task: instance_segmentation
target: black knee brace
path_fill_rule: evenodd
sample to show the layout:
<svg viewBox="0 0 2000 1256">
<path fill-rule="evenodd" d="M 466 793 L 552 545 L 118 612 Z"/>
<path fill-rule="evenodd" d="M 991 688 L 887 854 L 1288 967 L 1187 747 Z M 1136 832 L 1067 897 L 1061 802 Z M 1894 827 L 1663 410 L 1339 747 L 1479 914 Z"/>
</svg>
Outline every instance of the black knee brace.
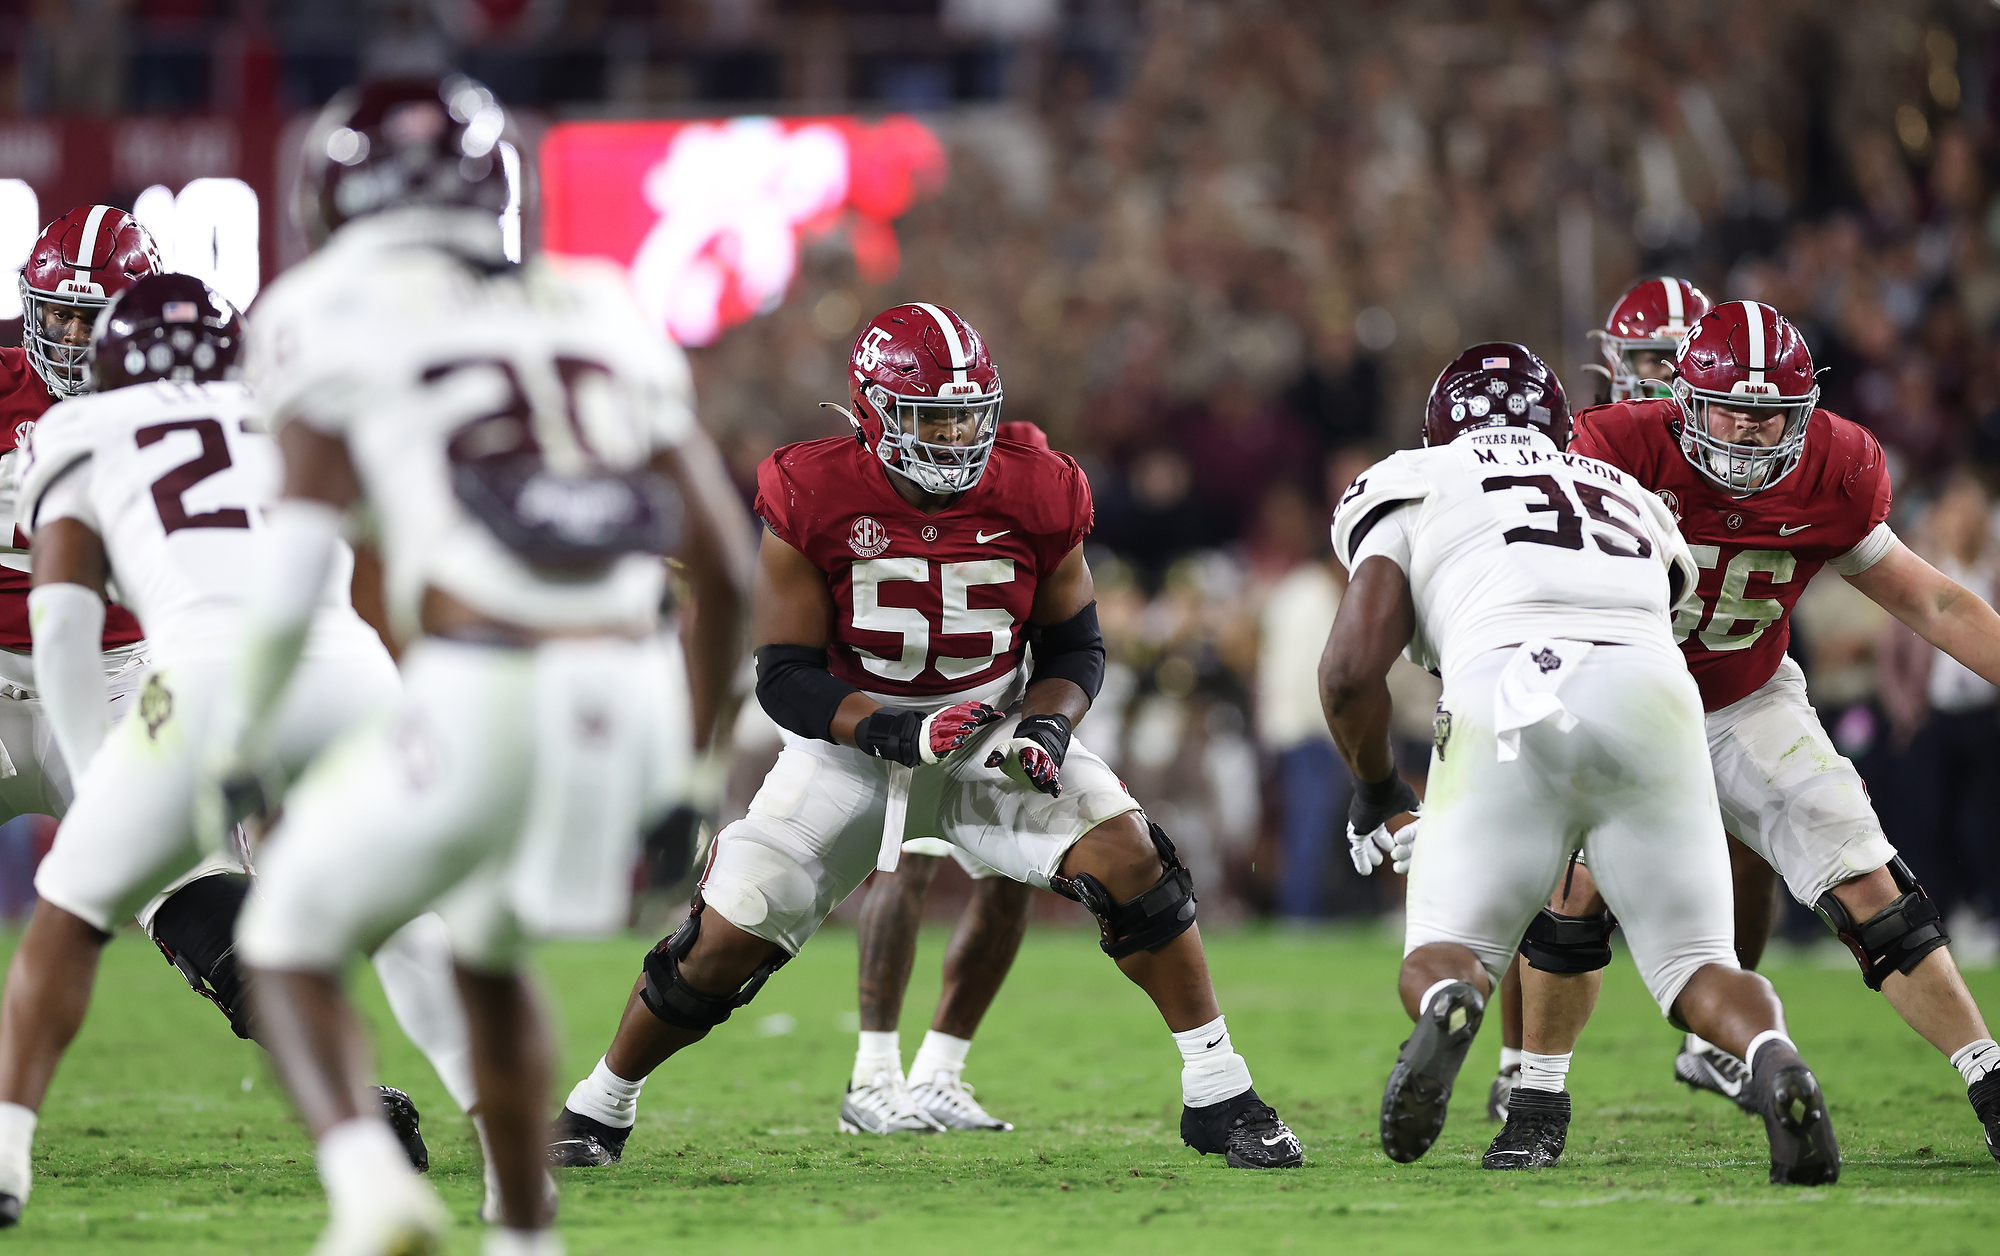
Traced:
<svg viewBox="0 0 2000 1256">
<path fill-rule="evenodd" d="M 1195 921 L 1197 899 L 1193 891 L 1191 873 L 1178 859 L 1173 845 L 1158 825 L 1148 821 L 1149 833 L 1164 868 L 1158 881 L 1146 891 L 1125 903 L 1115 903 L 1105 886 L 1087 872 L 1072 878 L 1051 876 L 1050 889 L 1084 905 L 1101 923 L 1101 949 L 1115 960 L 1143 950 L 1157 950 L 1187 930 Z"/>
<path fill-rule="evenodd" d="M 177 968 L 196 993 L 210 1000 L 224 1013 L 238 1038 L 250 1039 L 252 1035 L 245 990 L 234 956 L 234 926 L 249 889 L 249 878 L 235 874 L 218 874 L 199 878 L 178 889 L 161 904 L 152 921 L 152 936 L 165 958 Z"/>
<path fill-rule="evenodd" d="M 1592 916 L 1573 916 L 1556 913 L 1545 906 L 1530 923 L 1519 947 L 1519 953 L 1534 969 L 1555 974 L 1578 974 L 1601 970 L 1612 960 L 1610 938 L 1618 923 L 1608 911 Z"/>
<path fill-rule="evenodd" d="M 1938 909 L 1898 856 L 1887 865 L 1900 896 L 1870 919 L 1857 923 L 1831 891 L 1822 895 L 1813 908 L 1855 955 L 1869 989 L 1879 991 L 1891 971 L 1909 975 L 1927 954 L 1950 943 Z"/>
<path fill-rule="evenodd" d="M 726 1021 L 734 1010 L 749 1003 L 773 974 L 792 957 L 783 951 L 754 971 L 740 990 L 731 994 L 712 994 L 693 987 L 681 974 L 679 962 L 689 954 L 699 935 L 701 915 L 705 906 L 697 896 L 687 919 L 674 934 L 661 942 L 646 955 L 643 964 L 644 985 L 640 997 L 646 1008 L 665 1023 L 685 1029 L 703 1032 Z"/>
</svg>

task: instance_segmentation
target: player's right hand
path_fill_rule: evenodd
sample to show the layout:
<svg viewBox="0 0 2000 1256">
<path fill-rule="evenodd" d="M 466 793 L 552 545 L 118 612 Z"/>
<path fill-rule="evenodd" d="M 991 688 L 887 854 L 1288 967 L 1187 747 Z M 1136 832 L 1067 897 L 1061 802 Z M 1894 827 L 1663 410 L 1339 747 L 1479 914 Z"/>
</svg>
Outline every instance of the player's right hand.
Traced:
<svg viewBox="0 0 2000 1256">
<path fill-rule="evenodd" d="M 983 702 L 964 702 L 936 712 L 923 719 L 918 740 L 922 762 L 927 765 L 936 763 L 963 747 L 980 728 L 1005 718 L 1005 713 Z"/>
<path fill-rule="evenodd" d="M 1352 861 L 1358 873 L 1369 876 L 1388 856 L 1394 870 L 1400 873 L 1408 870 L 1416 835 L 1415 820 L 1392 836 L 1388 829 L 1388 821 L 1401 814 L 1419 815 L 1421 804 L 1411 786 L 1394 770 L 1380 782 L 1356 782 L 1349 812 L 1347 831 Z"/>
</svg>

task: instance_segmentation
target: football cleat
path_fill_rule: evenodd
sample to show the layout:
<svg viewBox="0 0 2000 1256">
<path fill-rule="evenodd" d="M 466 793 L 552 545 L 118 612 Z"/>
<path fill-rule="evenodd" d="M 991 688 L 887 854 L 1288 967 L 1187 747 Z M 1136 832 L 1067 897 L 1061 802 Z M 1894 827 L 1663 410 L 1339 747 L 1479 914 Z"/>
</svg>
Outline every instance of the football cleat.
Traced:
<svg viewBox="0 0 2000 1256">
<path fill-rule="evenodd" d="M 421 1134 L 419 1111 L 409 1095 L 397 1088 L 377 1085 L 376 1089 L 388 1124 L 400 1143 L 414 1170 L 419 1173 L 427 1173 L 429 1166 L 428 1151 Z"/>
<path fill-rule="evenodd" d="M 565 1107 L 556 1119 L 546 1151 L 547 1162 L 553 1167 L 603 1167 L 618 1164 L 632 1127 L 613 1127 L 569 1110 Z"/>
<path fill-rule="evenodd" d="M 1750 1093 L 1750 1071 L 1742 1061 L 1729 1052 L 1690 1033 L 1686 1035 L 1674 1063 L 1675 1079 L 1695 1090 L 1712 1092 L 1729 1099 L 1745 1112 L 1757 1115 L 1758 1108 Z"/>
<path fill-rule="evenodd" d="M 1757 1054 L 1763 1058 L 1753 1067 L 1749 1089 L 1765 1122 L 1771 1157 L 1770 1181 L 1774 1184 L 1829 1185 L 1838 1181 L 1841 1159 L 1826 1103 L 1814 1076 L 1794 1048 L 1784 1042 L 1771 1042 Z"/>
<path fill-rule="evenodd" d="M 451 1217 L 433 1190 L 416 1175 L 398 1175 L 384 1182 L 369 1198 L 366 1211 L 352 1209 L 336 1212 L 310 1256 L 434 1256 L 445 1251 L 445 1240 L 451 1226 Z"/>
<path fill-rule="evenodd" d="M 1483 1018 L 1484 1000 L 1468 982 L 1454 981 L 1439 991 L 1419 1015 L 1411 1036 L 1403 1045 L 1384 1091 L 1380 1121 L 1380 1136 L 1385 1153 L 1393 1161 L 1408 1164 L 1427 1153 L 1444 1126 L 1454 1082 Z"/>
<path fill-rule="evenodd" d="M 946 1126 L 917 1103 L 907 1083 L 900 1073 L 884 1071 L 875 1073 L 868 1086 L 856 1087 L 850 1081 L 841 1104 L 838 1126 L 840 1133 L 886 1135 L 905 1132 L 926 1133 L 945 1132 Z"/>
<path fill-rule="evenodd" d="M 1228 1100 L 1198 1108 L 1184 1106 L 1181 1123 L 1182 1141 L 1201 1154 L 1223 1154 L 1229 1168 L 1264 1169 L 1299 1167 L 1303 1162 L 1303 1150 L 1298 1138 L 1252 1088 Z"/>
<path fill-rule="evenodd" d="M 1518 1081 L 1519 1065 L 1510 1065 L 1501 1069 L 1491 1084 L 1487 1100 L 1487 1115 L 1489 1120 L 1504 1122 L 1509 1119 L 1509 1100 Z"/>
<path fill-rule="evenodd" d="M 1978 1118 L 1983 1124 L 1987 1149 L 1996 1161 L 2000 1161 L 2000 1072 L 1991 1072 L 1968 1089 L 1968 1097 Z M 9 1197 L 0 1196 L 0 1209 L 4 1209 Z"/>
<path fill-rule="evenodd" d="M 910 1085 L 909 1090 L 912 1098 L 918 1107 L 947 1129 L 1007 1132 L 1014 1128 L 1010 1123 L 992 1116 L 974 1099 L 974 1089 L 954 1073 L 940 1069 L 931 1080 Z"/>
<path fill-rule="evenodd" d="M 10 1193 L 0 1193 L 0 1229 L 12 1227 L 19 1223 L 24 1207 L 22 1199 Z"/>
<path fill-rule="evenodd" d="M 1557 1163 L 1564 1149 L 1571 1115 L 1571 1098 L 1567 1091 L 1549 1092 L 1544 1090 L 1515 1088 L 1506 1123 L 1482 1158 L 1483 1168 L 1501 1170 L 1548 1167 Z"/>
</svg>

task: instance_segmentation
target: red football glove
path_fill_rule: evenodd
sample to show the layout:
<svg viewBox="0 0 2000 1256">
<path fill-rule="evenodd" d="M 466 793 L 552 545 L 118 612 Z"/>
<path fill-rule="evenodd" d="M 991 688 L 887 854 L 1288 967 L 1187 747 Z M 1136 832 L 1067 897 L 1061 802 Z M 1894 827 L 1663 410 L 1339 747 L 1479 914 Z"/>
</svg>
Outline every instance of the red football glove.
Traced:
<svg viewBox="0 0 2000 1256">
<path fill-rule="evenodd" d="M 962 748 L 980 728 L 1005 718 L 1004 713 L 982 702 L 965 702 L 928 715 L 921 712 L 889 708 L 877 709 L 855 727 L 856 746 L 866 753 L 911 767 L 935 764 Z"/>
<path fill-rule="evenodd" d="M 1057 714 L 1024 717 L 1019 723 L 1012 737 L 991 752 L 985 761 L 985 767 L 1002 769 L 1009 777 L 1051 797 L 1060 797 L 1060 769 L 1070 741 L 1072 726 L 1067 717 Z"/>
<path fill-rule="evenodd" d="M 922 721 L 918 745 L 923 764 L 935 764 L 964 746 L 981 727 L 1005 718 L 1004 713 L 983 702 L 964 702 L 931 714 Z"/>
</svg>

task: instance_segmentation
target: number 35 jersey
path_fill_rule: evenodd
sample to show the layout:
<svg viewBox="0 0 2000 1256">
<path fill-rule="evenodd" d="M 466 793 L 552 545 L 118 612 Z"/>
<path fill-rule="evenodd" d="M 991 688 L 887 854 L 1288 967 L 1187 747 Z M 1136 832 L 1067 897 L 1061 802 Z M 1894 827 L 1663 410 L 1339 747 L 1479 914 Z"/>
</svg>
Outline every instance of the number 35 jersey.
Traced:
<svg viewBox="0 0 2000 1256">
<path fill-rule="evenodd" d="M 1732 497 L 1701 474 L 1682 453 L 1676 433 L 1679 405 L 1670 399 L 1614 403 L 1579 413 L 1570 450 L 1604 461 L 1632 475 L 1672 511 L 1700 569 L 1699 600 L 1682 608 L 1673 625 L 1709 712 L 1740 701 L 1770 680 L 1786 653 L 1792 611 L 1805 586 L 1824 564 L 1852 576 L 1887 556 L 1897 540 L 1886 523 L 1891 501 L 1889 474 L 1881 448 L 1865 428 L 1822 409 L 1811 413 L 1801 463 L 1775 486 L 1743 498 Z"/>
<path fill-rule="evenodd" d="M 1093 510 L 1088 481 L 1069 456 L 1004 438 L 998 440 L 980 481 L 945 511 L 926 515 L 899 496 L 882 462 L 850 436 L 804 442 L 780 449 L 760 464 L 755 511 L 778 539 L 802 552 L 825 575 L 836 613 L 828 654 L 831 674 L 869 693 L 926 707 L 941 697 L 982 689 L 1011 675 L 1020 665 L 1028 619 L 1038 586 L 1091 530 Z"/>
<path fill-rule="evenodd" d="M 275 444 L 256 423 L 251 396 L 241 384 L 158 382 L 79 397 L 57 405 L 39 422 L 27 444 L 19 479 L 21 525 L 31 532 L 59 518 L 75 518 L 101 537 L 119 593 L 144 623 L 154 656 L 164 663 L 233 650 L 238 626 L 235 612 L 245 595 L 262 509 L 278 492 L 282 469 Z M 322 596 L 322 610 L 334 610 L 361 632 L 368 631 L 347 603 L 352 558 L 344 548 Z"/>
<path fill-rule="evenodd" d="M 1357 478 L 1338 507 L 1332 527 L 1335 552 L 1351 572 L 1372 555 L 1390 557 L 1409 578 L 1417 623 L 1409 657 L 1450 681 L 1457 670 L 1481 654 L 1543 636 L 1671 649 L 1670 617 L 1676 594 L 1694 584 L 1694 563 L 1662 504 L 1629 476 L 1598 461 L 1559 451 L 1544 433 L 1518 428 L 1471 431 L 1446 446 L 1395 453 Z"/>
</svg>

